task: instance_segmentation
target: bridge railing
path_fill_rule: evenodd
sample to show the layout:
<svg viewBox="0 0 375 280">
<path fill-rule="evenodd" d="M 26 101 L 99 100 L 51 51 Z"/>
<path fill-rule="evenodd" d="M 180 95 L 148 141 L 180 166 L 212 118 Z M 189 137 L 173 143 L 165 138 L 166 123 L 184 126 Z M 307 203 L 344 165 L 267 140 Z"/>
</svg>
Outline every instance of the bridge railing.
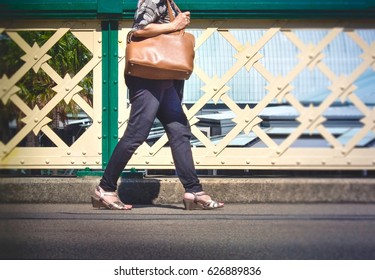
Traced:
<svg viewBox="0 0 375 280">
<path fill-rule="evenodd" d="M 184 106 L 193 131 L 192 145 L 197 169 L 306 169 L 339 170 L 343 169 L 364 170 L 375 169 L 375 38 L 374 1 L 260 1 L 206 1 L 182 0 L 177 2 L 182 10 L 191 10 L 194 20 L 188 31 L 196 35 L 196 59 L 194 73 L 186 83 Z M 126 44 L 124 38 L 131 27 L 136 1 L 82 0 L 67 3 L 59 0 L 27 1 L 0 1 L 0 82 L 1 114 L 0 169 L 100 169 L 105 166 L 113 149 L 126 126 L 130 107 L 123 76 Z M 128 166 L 141 169 L 174 169 L 167 138 L 157 121 L 149 139 L 136 152 Z"/>
</svg>

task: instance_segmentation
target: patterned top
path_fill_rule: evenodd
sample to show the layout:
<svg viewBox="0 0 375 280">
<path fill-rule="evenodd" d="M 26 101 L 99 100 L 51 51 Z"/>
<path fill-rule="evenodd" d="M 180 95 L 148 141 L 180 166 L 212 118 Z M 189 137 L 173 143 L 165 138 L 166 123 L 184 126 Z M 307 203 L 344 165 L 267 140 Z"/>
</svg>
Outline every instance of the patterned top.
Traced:
<svg viewBox="0 0 375 280">
<path fill-rule="evenodd" d="M 133 31 L 137 30 L 142 29 L 147 25 L 151 23 L 166 23 L 170 22 L 168 11 L 167 0 L 139 0 L 138 2 L 137 9 L 135 13 L 133 27 Z M 173 1 L 171 1 L 172 11 L 175 17 L 178 13 L 178 9 Z"/>
</svg>

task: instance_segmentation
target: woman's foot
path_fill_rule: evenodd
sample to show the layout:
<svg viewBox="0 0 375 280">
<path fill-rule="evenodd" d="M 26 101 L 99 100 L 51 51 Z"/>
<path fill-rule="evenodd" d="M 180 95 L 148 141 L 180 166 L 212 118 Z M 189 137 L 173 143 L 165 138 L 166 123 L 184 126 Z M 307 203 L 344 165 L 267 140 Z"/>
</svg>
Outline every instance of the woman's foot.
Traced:
<svg viewBox="0 0 375 280">
<path fill-rule="evenodd" d="M 185 193 L 184 195 L 183 202 L 186 210 L 193 210 L 197 209 L 204 210 L 210 210 L 224 207 L 224 203 L 222 202 L 218 202 L 211 199 L 211 197 L 204 192 L 202 191 L 203 192 L 193 193 Z"/>
<path fill-rule="evenodd" d="M 122 202 L 119 198 L 117 193 L 115 192 L 106 192 L 99 186 L 97 186 L 95 190 L 94 194 L 91 198 L 93 207 L 95 208 L 99 208 L 104 207 L 111 210 L 130 210 L 132 209 L 132 205 L 127 205 Z"/>
</svg>

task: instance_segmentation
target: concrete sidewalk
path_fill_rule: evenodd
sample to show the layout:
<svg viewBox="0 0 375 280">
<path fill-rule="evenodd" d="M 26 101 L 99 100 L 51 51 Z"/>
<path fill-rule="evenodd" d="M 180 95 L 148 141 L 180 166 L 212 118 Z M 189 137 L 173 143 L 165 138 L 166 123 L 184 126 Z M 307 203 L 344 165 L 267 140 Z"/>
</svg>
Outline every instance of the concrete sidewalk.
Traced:
<svg viewBox="0 0 375 280">
<path fill-rule="evenodd" d="M 201 181 L 205 190 L 214 198 L 230 203 L 363 203 L 375 203 L 375 178 L 246 178 L 224 177 L 202 177 Z M 2 177 L 0 181 L 0 203 L 89 203 L 91 194 L 99 181 L 100 177 L 34 177 L 8 178 Z M 170 176 L 148 176 L 143 179 L 122 179 L 119 188 L 120 197 L 127 203 L 148 205 L 146 204 L 180 203 L 183 192 L 182 185 L 176 177 Z"/>
</svg>

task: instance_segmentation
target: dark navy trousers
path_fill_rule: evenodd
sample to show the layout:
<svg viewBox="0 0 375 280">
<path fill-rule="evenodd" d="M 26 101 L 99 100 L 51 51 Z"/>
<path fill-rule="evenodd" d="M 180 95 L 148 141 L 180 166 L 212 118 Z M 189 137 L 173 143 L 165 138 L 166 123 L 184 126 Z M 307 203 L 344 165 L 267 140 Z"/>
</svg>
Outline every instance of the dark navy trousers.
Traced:
<svg viewBox="0 0 375 280">
<path fill-rule="evenodd" d="M 131 110 L 128 124 L 123 136 L 118 143 L 113 152 L 99 185 L 106 191 L 115 191 L 117 188 L 117 182 L 123 170 L 135 151 L 147 138 L 154 122 L 157 117 L 162 124 L 167 134 L 177 174 L 186 192 L 198 192 L 202 191 L 202 187 L 197 176 L 194 165 L 190 143 L 191 133 L 189 124 L 181 105 L 183 83 L 180 87 L 177 81 L 169 80 L 150 80 L 128 76 L 124 76 L 129 92 L 129 97 L 131 105 Z"/>
</svg>

